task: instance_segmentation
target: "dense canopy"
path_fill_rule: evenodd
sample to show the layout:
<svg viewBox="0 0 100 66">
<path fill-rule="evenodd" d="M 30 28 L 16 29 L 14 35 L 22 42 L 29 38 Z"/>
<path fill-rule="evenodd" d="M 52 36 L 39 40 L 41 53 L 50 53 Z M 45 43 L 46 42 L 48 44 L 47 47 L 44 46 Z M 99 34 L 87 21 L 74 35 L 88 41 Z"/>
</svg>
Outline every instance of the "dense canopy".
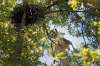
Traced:
<svg viewBox="0 0 100 66">
<path fill-rule="evenodd" d="M 70 66 L 68 65 L 75 66 L 89 66 L 92 64 L 94 64 L 94 66 L 98 66 L 100 65 L 99 61 L 100 63 L 100 7 L 99 9 L 100 4 L 100 0 L 0 0 L 0 66 L 35 66 L 44 65 L 46 66 L 46 64 L 39 61 L 39 58 L 43 56 L 44 56 L 44 51 L 47 50 L 48 50 L 49 55 L 50 55 L 55 59 L 53 64 L 51 65 L 55 66 L 59 66 L 57 65 L 64 66 Z M 70 54 L 64 50 L 63 49 L 63 48 L 66 48 L 66 46 L 64 47 L 64 44 L 62 44 L 63 46 L 62 50 L 64 51 L 60 52 L 58 46 L 60 45 L 55 45 L 57 44 L 59 39 L 57 38 L 52 37 L 50 33 L 57 28 L 51 29 L 49 25 L 51 21 L 53 26 L 54 25 L 55 25 L 63 27 L 67 27 L 67 29 L 70 35 L 76 37 L 82 37 L 84 40 L 84 42 L 78 45 L 81 45 L 80 49 L 75 48 L 71 53 L 73 54 Z M 59 52 L 53 51 L 53 48 L 56 46 L 58 51 Z"/>
</svg>

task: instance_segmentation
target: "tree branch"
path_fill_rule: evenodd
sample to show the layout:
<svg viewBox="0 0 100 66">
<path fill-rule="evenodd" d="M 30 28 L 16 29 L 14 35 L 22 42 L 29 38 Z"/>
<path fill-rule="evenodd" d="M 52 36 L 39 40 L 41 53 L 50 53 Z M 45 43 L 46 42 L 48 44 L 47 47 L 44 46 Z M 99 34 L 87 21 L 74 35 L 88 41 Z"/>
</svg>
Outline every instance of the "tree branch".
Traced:
<svg viewBox="0 0 100 66">
<path fill-rule="evenodd" d="M 59 12 L 65 12 L 63 11 L 72 12 L 87 12 L 85 11 L 79 11 L 67 10 L 57 10 L 53 11 L 49 11 L 45 13 L 47 14 Z"/>
<path fill-rule="evenodd" d="M 58 4 L 56 3 L 52 3 L 54 4 L 49 4 L 51 5 L 47 6 L 47 9 L 49 9 L 53 6 Z"/>
</svg>

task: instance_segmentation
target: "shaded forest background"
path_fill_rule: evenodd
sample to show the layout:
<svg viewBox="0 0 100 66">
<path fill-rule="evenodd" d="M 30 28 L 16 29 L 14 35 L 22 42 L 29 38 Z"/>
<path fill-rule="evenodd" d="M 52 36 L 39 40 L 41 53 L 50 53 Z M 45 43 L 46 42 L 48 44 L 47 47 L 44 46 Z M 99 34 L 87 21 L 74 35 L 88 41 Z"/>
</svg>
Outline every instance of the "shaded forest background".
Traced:
<svg viewBox="0 0 100 66">
<path fill-rule="evenodd" d="M 39 61 L 39 57 L 43 56 L 44 50 L 47 49 L 54 58 L 58 60 L 67 58 L 66 65 L 62 64 L 61 66 L 70 66 L 68 65 L 75 66 L 89 66 L 92 64 L 94 64 L 94 66 L 99 66 L 100 64 L 100 7 L 100 0 L 25 0 L 21 1 L 11 0 L 0 0 L 0 64 L 1 64 L 0 66 L 37 66 L 42 65 L 46 66 L 46 64 Z M 67 27 L 67 29 L 70 35 L 77 37 L 82 37 L 84 40 L 83 44 L 82 42 L 81 45 L 80 50 L 73 50 L 72 54 L 71 55 L 64 53 L 66 52 L 61 52 L 57 53 L 54 57 L 52 54 L 53 53 L 51 45 L 53 44 L 49 36 L 49 33 L 52 31 L 48 25 L 51 20 L 53 24 L 56 25 L 63 27 Z M 39 16 L 33 15 L 36 17 L 37 17 L 35 21 L 32 21 L 32 24 L 26 25 L 21 25 L 21 27 L 18 39 L 16 36 L 16 32 L 15 25 L 11 23 L 12 21 L 12 14 L 16 6 L 25 5 L 27 2 L 30 6 L 31 4 L 35 5 L 38 5 L 39 9 L 40 7 L 42 11 L 38 11 Z M 57 66 L 62 63 L 54 63 L 53 66 Z M 17 55 L 17 51 L 21 51 L 20 55 Z M 18 41 L 18 42 L 15 41 L 19 40 Z M 70 60 L 69 58 L 70 56 Z"/>
</svg>

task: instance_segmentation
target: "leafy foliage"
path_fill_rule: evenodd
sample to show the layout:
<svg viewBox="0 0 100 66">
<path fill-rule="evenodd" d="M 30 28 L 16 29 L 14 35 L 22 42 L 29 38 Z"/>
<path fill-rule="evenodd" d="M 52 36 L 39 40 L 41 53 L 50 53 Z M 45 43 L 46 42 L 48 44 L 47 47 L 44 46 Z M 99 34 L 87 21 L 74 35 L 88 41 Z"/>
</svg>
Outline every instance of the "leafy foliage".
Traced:
<svg viewBox="0 0 100 66">
<path fill-rule="evenodd" d="M 30 66 L 34 65 L 37 66 L 42 63 L 37 59 L 41 56 L 42 56 L 45 49 L 45 48 L 49 48 L 51 51 L 52 53 L 52 48 L 49 40 L 47 32 L 50 32 L 50 30 L 48 26 L 44 27 L 43 24 L 44 23 L 47 25 L 51 19 L 54 25 L 55 24 L 65 26 L 67 26 L 68 30 L 71 35 L 79 37 L 81 36 L 85 40 L 86 37 L 90 43 L 88 43 L 85 41 L 84 42 L 86 46 L 90 45 L 90 47 L 92 47 L 96 49 L 99 48 L 100 50 L 100 17 L 99 19 L 100 11 L 99 7 L 100 5 L 100 0 L 69 0 L 71 1 L 65 0 L 25 0 L 29 3 L 27 4 L 34 4 L 45 7 L 46 8 L 47 6 L 48 10 L 46 11 L 45 19 L 37 24 L 36 24 L 25 26 L 24 27 L 21 31 L 20 36 L 20 40 L 19 44 L 15 42 L 17 41 L 16 37 L 15 32 L 11 23 L 10 16 L 11 16 L 11 12 L 15 6 L 16 5 L 16 1 L 14 0 L 0 0 L 0 63 L 4 65 L 5 66 Z M 98 56 L 100 52 L 98 49 L 98 51 L 94 51 L 90 50 L 90 48 L 83 48 L 82 51 L 78 51 L 83 53 L 80 55 L 82 56 L 74 56 L 74 53 L 70 56 L 66 54 L 66 53 L 63 52 L 55 53 L 55 58 L 58 59 L 70 59 L 65 62 L 71 62 L 67 64 L 73 63 L 71 64 L 73 65 L 79 66 L 80 65 L 85 66 L 89 66 L 91 63 L 100 61 L 100 57 Z M 21 54 L 15 60 L 14 56 L 17 57 L 14 53 L 19 46 L 20 48 Z M 80 60 L 82 60 L 82 64 L 78 64 L 78 62 L 76 62 Z M 89 53 L 89 55 L 86 54 Z"/>
</svg>

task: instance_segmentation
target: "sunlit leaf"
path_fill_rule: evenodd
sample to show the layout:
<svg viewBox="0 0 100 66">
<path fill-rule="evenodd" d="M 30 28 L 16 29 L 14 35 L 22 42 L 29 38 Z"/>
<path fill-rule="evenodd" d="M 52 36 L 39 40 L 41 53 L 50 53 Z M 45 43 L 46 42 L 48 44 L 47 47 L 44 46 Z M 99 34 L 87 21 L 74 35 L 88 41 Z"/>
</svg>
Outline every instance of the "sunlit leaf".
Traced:
<svg viewBox="0 0 100 66">
<path fill-rule="evenodd" d="M 79 3 L 79 0 L 69 0 L 69 3 L 68 3 L 73 9 L 74 10 L 78 7 Z"/>
</svg>

